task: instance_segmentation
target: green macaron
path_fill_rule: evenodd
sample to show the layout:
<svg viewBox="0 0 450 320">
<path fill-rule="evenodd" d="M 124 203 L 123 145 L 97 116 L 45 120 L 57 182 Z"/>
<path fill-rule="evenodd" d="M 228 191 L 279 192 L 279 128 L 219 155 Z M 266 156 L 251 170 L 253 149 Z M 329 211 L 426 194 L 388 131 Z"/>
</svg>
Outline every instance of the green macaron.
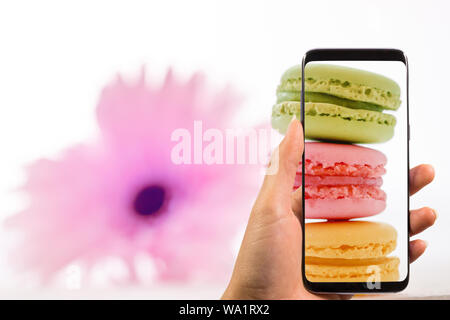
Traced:
<svg viewBox="0 0 450 320">
<path fill-rule="evenodd" d="M 309 64 L 305 70 L 305 137 L 313 139 L 357 143 L 375 143 L 387 141 L 393 137 L 396 120 L 394 116 L 383 111 L 387 110 L 396 111 L 400 105 L 400 88 L 396 82 L 379 74 L 347 67 L 324 64 Z M 295 114 L 299 119 L 300 113 L 301 79 L 301 66 L 294 66 L 286 71 L 283 75 L 277 90 L 277 102 L 272 111 L 272 127 L 285 134 L 288 124 Z"/>
</svg>

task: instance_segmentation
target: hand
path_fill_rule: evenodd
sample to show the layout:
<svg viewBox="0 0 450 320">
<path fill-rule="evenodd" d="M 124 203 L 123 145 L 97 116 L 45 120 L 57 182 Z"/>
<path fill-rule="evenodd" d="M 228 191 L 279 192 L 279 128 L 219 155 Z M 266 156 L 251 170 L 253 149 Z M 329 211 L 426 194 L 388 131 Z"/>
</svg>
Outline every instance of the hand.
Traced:
<svg viewBox="0 0 450 320">
<path fill-rule="evenodd" d="M 304 287 L 302 281 L 302 234 L 301 225 L 302 213 L 301 188 L 293 192 L 294 179 L 303 151 L 303 136 L 301 124 L 298 120 L 293 120 L 290 125 L 285 137 L 279 146 L 279 167 L 277 173 L 273 175 L 266 175 L 258 197 L 252 210 L 231 279 L 228 286 L 223 295 L 222 299 L 344 299 L 352 296 L 335 295 L 316 295 L 307 291 Z M 410 235 L 415 235 L 433 225 L 436 219 L 435 211 L 429 208 L 425 208 L 410 211 Z M 410 187 L 411 195 L 417 192 L 432 181 L 434 177 L 434 169 L 429 165 L 420 165 L 410 170 Z M 411 263 L 415 260 L 426 250 L 426 243 L 421 240 L 412 240 L 409 246 Z"/>
</svg>

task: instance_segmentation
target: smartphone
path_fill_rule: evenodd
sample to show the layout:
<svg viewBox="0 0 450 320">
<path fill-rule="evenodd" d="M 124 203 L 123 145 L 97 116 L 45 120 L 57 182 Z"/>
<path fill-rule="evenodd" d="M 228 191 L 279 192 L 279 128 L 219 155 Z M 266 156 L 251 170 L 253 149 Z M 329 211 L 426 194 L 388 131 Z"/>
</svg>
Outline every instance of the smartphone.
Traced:
<svg viewBox="0 0 450 320">
<path fill-rule="evenodd" d="M 406 55 L 398 49 L 313 49 L 305 54 L 301 68 L 301 120 L 304 128 L 305 146 L 301 166 L 301 185 L 303 197 L 303 279 L 306 289 L 316 293 L 368 293 L 395 292 L 405 289 L 409 279 L 409 146 L 408 67 Z"/>
</svg>

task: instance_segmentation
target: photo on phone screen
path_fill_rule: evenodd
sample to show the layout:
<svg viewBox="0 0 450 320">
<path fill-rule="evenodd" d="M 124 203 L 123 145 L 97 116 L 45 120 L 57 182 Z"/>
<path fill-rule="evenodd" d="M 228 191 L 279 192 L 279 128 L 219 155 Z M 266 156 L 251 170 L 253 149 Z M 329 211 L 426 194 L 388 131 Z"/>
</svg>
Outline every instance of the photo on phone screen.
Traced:
<svg viewBox="0 0 450 320">
<path fill-rule="evenodd" d="M 304 198 L 304 276 L 311 286 L 322 291 L 383 291 L 383 284 L 394 283 L 390 288 L 395 291 L 395 283 L 406 283 L 409 271 L 408 254 L 408 140 L 407 65 L 401 61 L 380 61 L 324 60 L 307 62 L 304 67 L 304 88 L 303 121 L 305 133 L 305 148 L 304 157 L 298 173 L 295 188 L 302 187 Z M 301 79 L 301 67 L 297 70 L 291 70 L 292 74 L 298 72 Z M 334 283 L 334 287 L 324 285 Z"/>
</svg>

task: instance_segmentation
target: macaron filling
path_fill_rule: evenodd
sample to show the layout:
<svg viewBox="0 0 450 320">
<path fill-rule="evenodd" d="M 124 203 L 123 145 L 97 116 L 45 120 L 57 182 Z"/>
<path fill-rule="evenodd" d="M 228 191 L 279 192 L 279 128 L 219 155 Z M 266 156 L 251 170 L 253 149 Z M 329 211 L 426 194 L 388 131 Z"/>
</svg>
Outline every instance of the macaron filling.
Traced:
<svg viewBox="0 0 450 320">
<path fill-rule="evenodd" d="M 321 185 L 317 186 L 307 186 L 305 189 L 305 199 L 325 199 L 329 200 L 350 199 L 363 199 L 386 200 L 386 196 L 385 192 L 378 187 L 374 186 L 362 185 L 344 185 L 326 186 Z"/>
<path fill-rule="evenodd" d="M 357 259 L 336 259 L 323 258 L 307 256 L 305 258 L 307 264 L 312 265 L 319 265 L 338 266 L 342 267 L 349 266 L 360 266 L 377 265 L 382 263 L 391 262 L 398 265 L 398 258 L 384 257 L 377 258 Z"/>
<path fill-rule="evenodd" d="M 372 166 L 365 164 L 349 164 L 341 162 L 337 162 L 330 165 L 325 165 L 319 162 L 314 162 L 310 160 L 306 159 L 305 162 L 305 171 L 306 175 L 321 176 L 342 176 L 359 177 L 370 178 L 379 177 L 384 174 L 386 171 L 383 164 Z M 301 175 L 301 162 L 300 164 L 299 170 Z"/>
<path fill-rule="evenodd" d="M 396 125 L 396 118 L 392 115 L 379 112 L 361 109 L 352 109 L 333 104 L 325 103 L 313 103 L 309 102 L 305 104 L 305 116 L 310 117 L 325 117 L 338 118 L 349 121 L 356 121 L 373 122 L 381 125 L 392 126 Z M 272 110 L 272 116 L 273 118 L 285 116 L 291 116 L 296 115 L 300 120 L 300 109 L 301 107 L 299 102 L 289 101 L 284 101 L 286 102 L 279 103 L 274 106 Z"/>
<path fill-rule="evenodd" d="M 311 102 L 332 104 L 353 109 L 361 109 L 382 112 L 384 107 L 374 104 L 361 101 L 356 101 L 339 97 L 324 93 L 314 92 L 305 92 L 305 102 Z M 301 92 L 295 91 L 278 91 L 277 94 L 277 104 L 285 101 L 301 101 Z"/>
<path fill-rule="evenodd" d="M 381 187 L 382 183 L 382 177 L 370 178 L 359 177 L 345 176 L 346 177 L 338 176 L 321 176 L 305 175 L 305 186 L 317 186 L 336 185 L 334 186 L 343 185 L 365 185 Z M 301 173 L 297 173 L 295 180 L 294 187 L 299 187 L 302 183 L 302 177 Z"/>
</svg>

